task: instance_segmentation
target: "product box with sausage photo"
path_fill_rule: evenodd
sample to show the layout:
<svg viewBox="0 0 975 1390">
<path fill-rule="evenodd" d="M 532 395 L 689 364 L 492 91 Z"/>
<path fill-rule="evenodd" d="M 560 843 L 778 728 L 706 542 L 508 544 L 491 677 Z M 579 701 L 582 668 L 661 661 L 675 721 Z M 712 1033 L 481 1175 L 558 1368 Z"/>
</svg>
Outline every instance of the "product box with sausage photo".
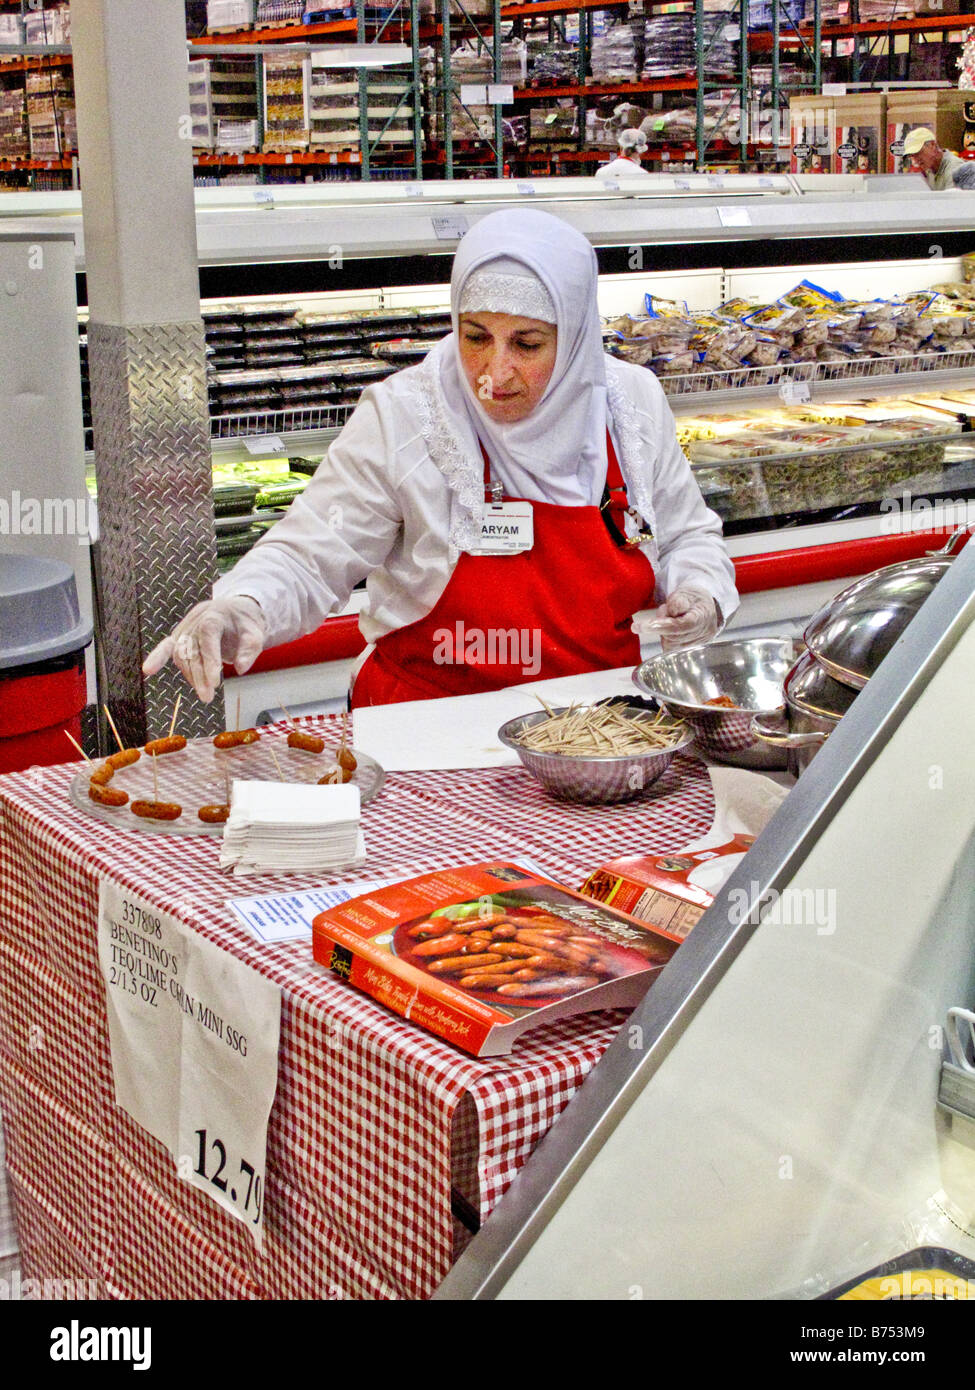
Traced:
<svg viewBox="0 0 975 1390">
<path fill-rule="evenodd" d="M 489 862 L 431 873 L 373 891 L 321 913 L 313 921 L 314 959 L 397 1013 L 477 1056 L 506 1054 L 522 1032 L 579 1012 L 634 1007 L 675 951 L 681 938 L 508 862 Z"/>
</svg>

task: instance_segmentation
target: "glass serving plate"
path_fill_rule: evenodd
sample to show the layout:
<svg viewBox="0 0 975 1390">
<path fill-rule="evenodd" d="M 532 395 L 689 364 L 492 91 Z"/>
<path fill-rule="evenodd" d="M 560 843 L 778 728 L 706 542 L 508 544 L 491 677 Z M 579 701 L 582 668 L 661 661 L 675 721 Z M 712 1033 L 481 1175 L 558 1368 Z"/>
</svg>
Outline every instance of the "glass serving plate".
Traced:
<svg viewBox="0 0 975 1390">
<path fill-rule="evenodd" d="M 75 808 L 99 821 L 137 833 L 222 837 L 223 825 L 200 822 L 197 813 L 201 806 L 226 803 L 228 780 L 264 780 L 271 782 L 315 783 L 334 766 L 338 742 L 326 739 L 326 749 L 318 755 L 287 746 L 287 729 L 264 729 L 258 742 L 229 749 L 216 749 L 210 740 L 193 740 L 182 750 L 155 758 L 160 802 L 176 802 L 184 808 L 179 819 L 171 821 L 151 820 L 132 814 L 131 801 L 155 799 L 152 760 L 144 753 L 138 762 L 117 771 L 109 785 L 129 793 L 129 803 L 121 807 L 109 807 L 90 800 L 88 793 L 91 769 L 86 766 L 70 783 L 69 798 Z M 352 748 L 358 764 L 351 781 L 359 787 L 362 806 L 378 796 L 387 774 L 377 761 Z M 302 725 L 301 733 L 318 732 Z"/>
</svg>

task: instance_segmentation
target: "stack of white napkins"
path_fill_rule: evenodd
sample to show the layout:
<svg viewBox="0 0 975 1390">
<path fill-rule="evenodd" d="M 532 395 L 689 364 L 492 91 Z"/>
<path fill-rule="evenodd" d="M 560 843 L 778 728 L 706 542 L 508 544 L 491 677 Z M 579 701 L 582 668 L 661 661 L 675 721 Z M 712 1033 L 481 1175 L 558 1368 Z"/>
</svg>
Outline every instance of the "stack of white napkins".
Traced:
<svg viewBox="0 0 975 1390">
<path fill-rule="evenodd" d="M 364 863 L 365 847 L 360 825 L 360 791 L 354 784 L 317 785 L 250 781 L 233 781 L 230 816 L 225 824 L 220 860 L 221 868 L 232 868 L 235 874 L 262 872 L 287 872 L 326 873 Z"/>
</svg>

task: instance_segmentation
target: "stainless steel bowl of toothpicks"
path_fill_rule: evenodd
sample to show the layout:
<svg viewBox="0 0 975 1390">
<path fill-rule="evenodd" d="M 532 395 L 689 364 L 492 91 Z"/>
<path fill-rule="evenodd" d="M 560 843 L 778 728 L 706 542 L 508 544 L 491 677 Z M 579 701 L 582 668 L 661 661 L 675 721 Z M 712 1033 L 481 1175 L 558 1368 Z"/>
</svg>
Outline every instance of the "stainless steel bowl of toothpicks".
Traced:
<svg viewBox="0 0 975 1390">
<path fill-rule="evenodd" d="M 543 709 L 507 721 L 498 732 L 499 741 L 516 752 L 526 770 L 559 800 L 584 803 L 614 803 L 638 798 L 662 776 L 678 753 L 693 743 L 693 731 L 664 713 L 638 701 L 614 700 L 595 704 Z"/>
</svg>

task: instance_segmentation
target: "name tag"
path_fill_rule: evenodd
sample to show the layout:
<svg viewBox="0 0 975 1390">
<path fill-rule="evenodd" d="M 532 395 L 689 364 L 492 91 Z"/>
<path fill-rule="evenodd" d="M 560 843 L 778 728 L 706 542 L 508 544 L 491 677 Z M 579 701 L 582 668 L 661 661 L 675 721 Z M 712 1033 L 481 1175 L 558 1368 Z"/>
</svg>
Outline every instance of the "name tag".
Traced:
<svg viewBox="0 0 975 1390">
<path fill-rule="evenodd" d="M 533 545 L 533 509 L 530 503 L 518 501 L 485 504 L 484 508 L 480 544 L 469 553 L 483 555 L 500 555 L 517 553 L 531 549 Z"/>
</svg>

